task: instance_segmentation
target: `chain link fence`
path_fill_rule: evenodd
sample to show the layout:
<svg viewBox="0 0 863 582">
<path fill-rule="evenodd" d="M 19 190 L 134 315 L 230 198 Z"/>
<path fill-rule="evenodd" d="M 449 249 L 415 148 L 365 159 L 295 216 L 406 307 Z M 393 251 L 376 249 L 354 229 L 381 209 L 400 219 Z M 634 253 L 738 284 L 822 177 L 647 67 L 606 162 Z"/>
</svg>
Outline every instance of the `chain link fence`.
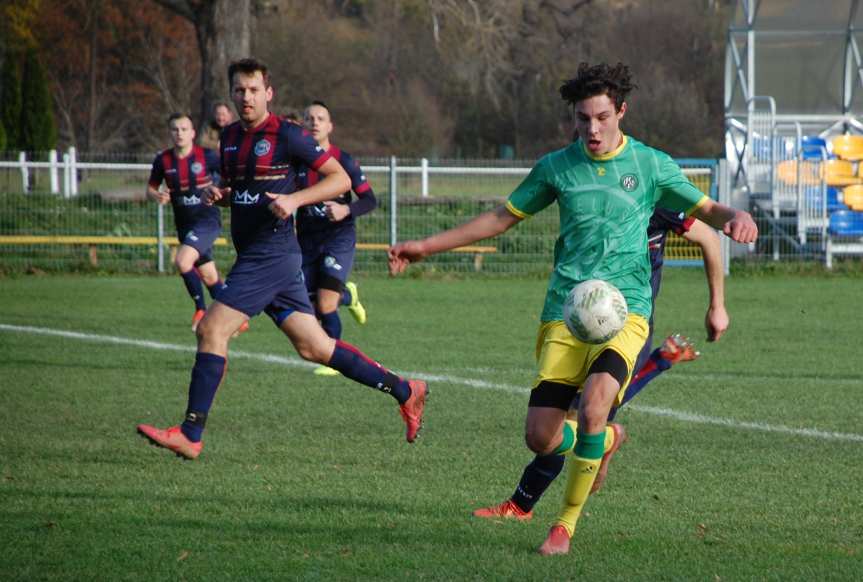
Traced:
<svg viewBox="0 0 863 582">
<path fill-rule="evenodd" d="M 170 270 L 170 255 L 177 247 L 170 207 L 161 207 L 147 200 L 144 194 L 152 156 L 76 154 L 73 172 L 59 163 L 51 169 L 50 154 L 28 155 L 23 170 L 18 157 L 8 156 L 0 164 L 0 269 L 7 272 L 85 270 L 121 272 L 148 272 Z M 502 204 L 531 168 L 532 161 L 444 160 L 369 158 L 359 160 L 380 204 L 376 210 L 357 220 L 358 242 L 354 271 L 379 274 L 386 271 L 386 248 L 395 241 L 421 238 L 459 224 L 480 213 Z M 549 273 L 558 229 L 557 206 L 552 206 L 495 239 L 429 258 L 420 268 L 443 272 L 477 272 L 518 275 Z M 717 198 L 718 164 L 713 160 L 678 160 L 691 180 L 705 193 Z M 681 239 L 673 237 L 668 246 L 671 264 L 701 264 L 698 250 Z M 234 252 L 228 240 L 230 212 L 223 210 L 224 238 L 215 247 L 214 257 L 223 269 L 231 264 Z M 50 175 L 62 171 L 66 182 L 74 176 L 75 188 Z"/>
</svg>

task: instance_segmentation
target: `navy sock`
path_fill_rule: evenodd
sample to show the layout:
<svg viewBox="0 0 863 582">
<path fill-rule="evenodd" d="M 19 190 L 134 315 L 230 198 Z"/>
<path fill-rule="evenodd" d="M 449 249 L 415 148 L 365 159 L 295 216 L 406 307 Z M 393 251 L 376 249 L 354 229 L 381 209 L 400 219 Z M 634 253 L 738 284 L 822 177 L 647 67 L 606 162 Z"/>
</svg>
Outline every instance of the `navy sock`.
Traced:
<svg viewBox="0 0 863 582">
<path fill-rule="evenodd" d="M 519 483 L 511 499 L 520 508 L 526 512 L 531 511 L 540 498 L 563 469 L 565 460 L 564 455 L 537 455 L 531 463 L 526 466 Z"/>
<path fill-rule="evenodd" d="M 321 323 L 322 327 L 329 337 L 339 340 L 342 334 L 342 326 L 338 311 L 334 311 L 330 313 L 318 313 L 317 315 Z"/>
<path fill-rule="evenodd" d="M 412 393 L 407 381 L 392 373 L 376 362 L 372 360 L 355 347 L 337 339 L 335 349 L 328 365 L 337 370 L 347 377 L 360 383 L 390 394 L 401 404 L 407 401 Z"/>
<path fill-rule="evenodd" d="M 225 286 L 223 280 L 219 279 L 212 285 L 208 285 L 208 290 L 211 298 L 216 299 L 218 294 Z"/>
<path fill-rule="evenodd" d="M 660 348 L 656 348 L 650 355 L 648 359 L 645 363 L 634 375 L 625 393 L 621 406 L 627 403 L 646 387 L 646 385 L 662 373 L 671 368 L 671 363 L 660 356 Z"/>
<path fill-rule="evenodd" d="M 206 306 L 203 294 L 203 287 L 201 279 L 196 270 L 192 269 L 192 270 L 180 274 L 183 280 L 189 295 L 195 303 L 196 309 L 201 310 L 205 309 Z"/>
<path fill-rule="evenodd" d="M 225 358 L 215 354 L 198 352 L 196 356 L 195 362 L 192 372 L 185 420 L 181 426 L 182 433 L 193 442 L 200 442 L 208 413 L 212 405 L 217 390 L 225 372 L 227 362 Z"/>
<path fill-rule="evenodd" d="M 342 292 L 340 298 L 340 305 L 347 306 L 351 304 L 352 300 L 352 295 L 346 287 Z"/>
</svg>

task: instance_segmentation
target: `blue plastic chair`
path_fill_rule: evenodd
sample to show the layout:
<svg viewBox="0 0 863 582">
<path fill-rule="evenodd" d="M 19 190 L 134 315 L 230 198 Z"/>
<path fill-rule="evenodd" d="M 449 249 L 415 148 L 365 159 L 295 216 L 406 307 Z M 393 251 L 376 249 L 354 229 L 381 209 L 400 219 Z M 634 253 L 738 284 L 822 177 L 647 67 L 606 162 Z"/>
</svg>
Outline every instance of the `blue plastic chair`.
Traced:
<svg viewBox="0 0 863 582">
<path fill-rule="evenodd" d="M 829 229 L 830 233 L 835 236 L 863 237 L 863 212 L 857 212 L 849 210 L 838 210 L 831 215 Z"/>
<path fill-rule="evenodd" d="M 809 160 L 822 159 L 824 152 L 828 152 L 827 143 L 825 139 L 817 136 L 804 136 L 801 140 L 801 148 L 803 158 Z M 828 153 L 827 156 L 829 158 L 833 157 Z"/>
</svg>

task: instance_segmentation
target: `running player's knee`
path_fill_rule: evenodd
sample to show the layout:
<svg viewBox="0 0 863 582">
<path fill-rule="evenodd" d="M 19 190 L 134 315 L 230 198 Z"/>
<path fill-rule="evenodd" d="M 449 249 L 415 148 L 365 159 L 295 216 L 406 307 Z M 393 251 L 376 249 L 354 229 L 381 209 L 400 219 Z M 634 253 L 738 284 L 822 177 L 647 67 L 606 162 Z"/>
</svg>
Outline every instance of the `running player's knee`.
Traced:
<svg viewBox="0 0 863 582">
<path fill-rule="evenodd" d="M 296 350 L 299 356 L 305 360 L 322 364 L 327 364 L 332 353 L 326 353 L 326 350 L 312 342 L 301 342 L 296 345 Z"/>
<path fill-rule="evenodd" d="M 542 455 L 551 453 L 555 449 L 552 445 L 552 435 L 548 434 L 546 431 L 528 428 L 525 433 L 525 442 L 528 448 L 534 453 Z"/>
<path fill-rule="evenodd" d="M 175 258 L 174 262 L 176 266 L 181 273 L 185 273 L 191 270 L 194 266 L 194 261 L 186 256 L 178 254 Z"/>
</svg>

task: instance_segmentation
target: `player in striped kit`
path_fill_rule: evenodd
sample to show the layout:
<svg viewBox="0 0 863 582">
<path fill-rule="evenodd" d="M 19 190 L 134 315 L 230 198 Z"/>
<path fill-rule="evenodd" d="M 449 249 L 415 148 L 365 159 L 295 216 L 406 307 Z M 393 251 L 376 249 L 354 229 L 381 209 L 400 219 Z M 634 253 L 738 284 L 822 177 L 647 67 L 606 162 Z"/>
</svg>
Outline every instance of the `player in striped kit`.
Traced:
<svg viewBox="0 0 863 582">
<path fill-rule="evenodd" d="M 340 163 L 350 177 L 351 189 L 334 199 L 303 207 L 297 215 L 298 236 L 303 255 L 303 271 L 307 288 L 322 326 L 329 336 L 335 339 L 341 339 L 342 326 L 338 311 L 339 305 L 346 305 L 357 322 L 362 325 L 366 323 L 366 312 L 359 300 L 357 285 L 348 280 L 353 265 L 356 243 L 356 218 L 374 210 L 377 204 L 374 193 L 359 165 L 351 156 L 330 141 L 333 125 L 329 108 L 321 101 L 315 101 L 304 111 L 304 126 L 321 147 Z M 298 175 L 302 188 L 312 185 L 320 179 L 317 171 L 303 167 Z M 320 366 L 314 372 L 318 375 L 337 375 L 337 371 L 327 366 Z"/>
<path fill-rule="evenodd" d="M 137 430 L 152 442 L 190 460 L 198 457 L 202 449 L 202 435 L 212 403 L 226 371 L 229 339 L 251 317 L 264 311 L 287 337 L 302 358 L 329 366 L 348 378 L 394 397 L 406 427 L 406 440 L 413 443 L 420 429 L 428 390 L 426 382 L 399 377 L 349 344 L 329 337 L 319 324 L 303 281 L 301 254 L 294 227 L 293 214 L 302 207 L 334 198 L 350 188 L 350 181 L 342 166 L 317 144 L 306 130 L 268 111 L 273 92 L 267 66 L 252 58 L 233 62 L 228 69 L 232 99 L 241 120 L 224 129 L 220 141 L 223 188 L 211 187 L 206 201 L 230 206 L 232 237 L 238 256 L 216 301 L 206 313 L 197 330 L 198 348 L 191 378 L 185 421 L 165 430 L 141 423 Z M 304 189 L 297 190 L 297 169 L 304 166 L 319 172 L 322 180 Z"/>
<path fill-rule="evenodd" d="M 167 119 L 174 146 L 161 152 L 154 159 L 146 192 L 149 198 L 161 204 L 171 203 L 180 246 L 176 254 L 175 263 L 189 295 L 196 306 L 191 325 L 194 331 L 204 315 L 206 307 L 202 286 L 207 285 L 211 297 L 215 298 L 223 285 L 212 257 L 213 242 L 221 235 L 221 216 L 218 208 L 204 204 L 203 199 L 205 191 L 218 180 L 219 158 L 217 153 L 194 144 L 195 130 L 190 116 L 182 113 L 174 113 Z M 164 181 L 168 191 L 159 189 Z"/>
</svg>

